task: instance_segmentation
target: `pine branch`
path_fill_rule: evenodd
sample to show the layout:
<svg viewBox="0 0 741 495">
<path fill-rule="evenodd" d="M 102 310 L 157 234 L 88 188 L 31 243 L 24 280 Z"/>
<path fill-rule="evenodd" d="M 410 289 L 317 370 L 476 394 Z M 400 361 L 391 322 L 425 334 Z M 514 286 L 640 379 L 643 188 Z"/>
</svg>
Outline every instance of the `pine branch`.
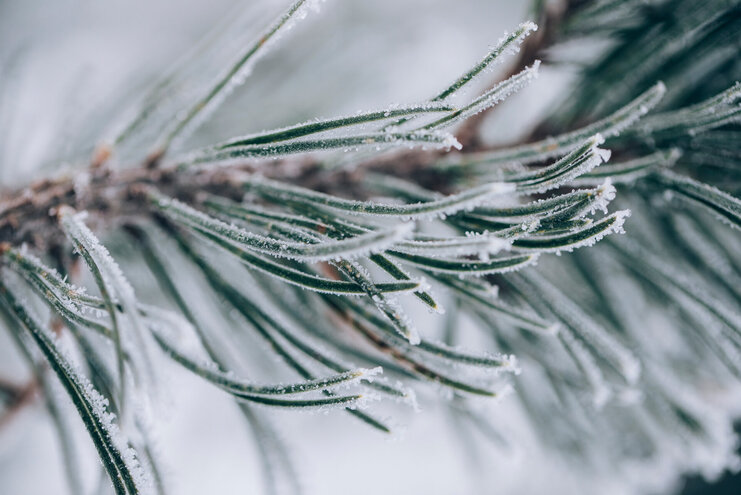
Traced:
<svg viewBox="0 0 741 495">
<path fill-rule="evenodd" d="M 344 413 L 386 435 L 393 427 L 378 411 L 394 400 L 414 405 L 414 389 L 446 393 L 455 417 L 498 442 L 502 439 L 473 401 L 502 396 L 512 384 L 519 404 L 518 424 L 531 424 L 541 449 L 578 460 L 597 479 L 630 473 L 636 463 L 663 467 L 676 451 L 701 453 L 671 465 L 673 474 L 707 467 L 703 452 L 713 452 L 713 468 L 731 466 L 730 442 L 721 441 L 734 416 L 725 406 L 706 404 L 705 389 L 731 394 L 741 374 L 741 313 L 738 232 L 741 222 L 739 159 L 740 87 L 738 65 L 729 56 L 737 51 L 739 1 L 664 0 L 645 4 L 607 0 L 535 3 L 541 27 L 527 21 L 499 40 L 484 57 L 427 100 L 297 123 L 185 149 L 187 139 L 249 74 L 270 46 L 315 6 L 312 0 L 297 0 L 249 42 L 222 54 L 224 67 L 180 95 L 177 88 L 201 60 L 225 49 L 215 34 L 144 95 L 109 146 L 100 146 L 87 165 L 0 194 L 0 321 L 27 362 L 32 379 L 26 391 L 0 384 L 5 425 L 31 391 L 40 390 L 58 432 L 72 490 L 85 490 L 72 458 L 75 440 L 66 431 L 65 405 L 52 396 L 57 381 L 81 418 L 116 494 L 168 491 L 146 427 L 165 361 L 233 399 L 257 440 L 269 492 L 278 492 L 282 477 L 296 477 L 287 451 L 259 410 L 317 410 Z M 559 46 L 588 35 L 607 40 L 561 97 L 559 110 L 542 121 L 531 138 L 495 149 L 485 148 L 479 135 L 485 114 L 515 92 L 527 93 L 541 61 L 558 62 Z M 499 81 L 474 96 L 461 92 L 518 49 L 512 69 Z M 445 329 L 437 332 L 413 307 L 422 304 Z"/>
</svg>

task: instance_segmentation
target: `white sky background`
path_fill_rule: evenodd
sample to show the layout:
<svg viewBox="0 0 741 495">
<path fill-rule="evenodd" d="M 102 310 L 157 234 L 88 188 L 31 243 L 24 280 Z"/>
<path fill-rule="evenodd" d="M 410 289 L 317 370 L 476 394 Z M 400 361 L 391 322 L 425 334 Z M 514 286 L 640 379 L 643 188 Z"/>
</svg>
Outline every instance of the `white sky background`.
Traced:
<svg viewBox="0 0 741 495">
<path fill-rule="evenodd" d="M 326 0 L 319 15 L 311 15 L 257 66 L 255 72 L 192 141 L 203 144 L 227 137 L 314 118 L 421 100 L 434 94 L 480 58 L 503 34 L 525 19 L 525 2 L 513 0 Z M 228 12 L 233 1 L 123 0 L 67 0 L 0 2 L 0 128 L 10 130 L 0 137 L 0 185 L 28 182 L 41 167 L 52 172 L 61 166 L 54 157 L 73 146 L 75 130 L 85 128 L 78 114 L 108 104 L 152 78 Z M 406 432 L 390 441 L 344 414 L 335 411 L 329 415 L 275 412 L 274 420 L 295 448 L 295 458 L 310 494 L 351 494 L 568 493 L 617 493 L 630 493 L 632 480 L 591 480 L 571 471 L 536 445 L 510 397 L 491 407 L 491 415 L 506 417 L 506 433 L 517 438 L 517 446 L 501 449 L 482 441 L 476 465 L 450 422 L 447 409 L 429 391 L 421 395 L 422 413 L 395 410 L 395 421 L 406 425 Z M 172 493 L 185 495 L 213 493 L 223 495 L 260 493 L 260 469 L 247 431 L 227 395 L 180 371 L 169 376 L 168 414 L 157 428 L 162 459 L 171 470 Z M 10 495 L 56 494 L 65 489 L 55 436 L 38 403 L 0 431 L 0 493 Z M 554 80 L 542 77 L 518 98 L 520 114 L 546 105 Z M 498 116 L 508 124 L 497 127 L 496 140 L 511 138 L 527 124 L 512 125 L 513 111 Z M 19 373 L 4 336 L 0 336 L 0 371 Z M 79 456 L 91 477 L 96 474 L 89 444 Z M 282 9 L 288 2 L 272 2 L 272 12 Z M 659 472 L 653 474 L 660 485 L 667 479 Z"/>
</svg>

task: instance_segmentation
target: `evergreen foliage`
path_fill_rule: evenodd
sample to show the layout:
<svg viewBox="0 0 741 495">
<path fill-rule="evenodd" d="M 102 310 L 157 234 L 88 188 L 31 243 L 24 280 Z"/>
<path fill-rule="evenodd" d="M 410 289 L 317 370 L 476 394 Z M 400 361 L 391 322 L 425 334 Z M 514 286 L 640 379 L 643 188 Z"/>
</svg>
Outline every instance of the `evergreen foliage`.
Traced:
<svg viewBox="0 0 741 495">
<path fill-rule="evenodd" d="M 575 457 L 598 472 L 616 466 L 674 460 L 680 471 L 699 471 L 709 476 L 733 465 L 732 415 L 708 404 L 707 390 L 731 393 L 741 376 L 741 62 L 741 3 L 737 0 L 577 0 L 535 3 L 533 17 L 504 36 L 477 64 L 429 99 L 241 136 L 194 149 L 188 139 L 249 76 L 296 21 L 309 22 L 320 1 L 297 0 L 251 42 L 239 44 L 219 71 L 194 76 L 213 51 L 229 45 L 230 29 L 208 39 L 142 97 L 136 110 L 112 116 L 119 129 L 76 168 L 21 189 L 5 189 L 0 198 L 0 324 L 13 338 L 40 383 L 64 451 L 70 492 L 82 494 L 80 477 L 69 457 L 76 450 L 49 382 L 55 374 L 80 415 L 116 494 L 169 493 L 145 426 L 154 415 L 164 362 L 169 361 L 232 396 L 255 435 L 265 466 L 266 492 L 277 490 L 277 477 L 295 478 L 288 451 L 265 417 L 274 408 L 326 410 L 351 416 L 383 435 L 394 428 L 376 409 L 390 401 L 414 403 L 414 392 L 431 382 L 450 397 L 449 404 L 468 429 L 488 435 L 499 428 L 475 407 L 475 396 L 497 397 L 511 386 L 538 440 L 555 455 Z M 481 134 L 482 116 L 517 92 L 524 94 L 543 66 L 574 64 L 569 46 L 586 40 L 605 42 L 597 56 L 583 62 L 555 109 L 520 143 L 492 148 Z M 282 374 L 233 359 L 252 344 L 237 334 L 249 334 L 275 356 Z M 491 66 L 505 62 L 514 70 L 479 94 L 465 91 L 489 79 Z M 160 299 L 149 305 L 138 294 L 148 279 L 156 281 Z M 216 311 L 230 328 L 220 328 L 208 313 Z M 430 321 L 445 322 L 445 333 L 429 330 Z M 131 253 L 121 267 L 115 253 Z"/>
</svg>

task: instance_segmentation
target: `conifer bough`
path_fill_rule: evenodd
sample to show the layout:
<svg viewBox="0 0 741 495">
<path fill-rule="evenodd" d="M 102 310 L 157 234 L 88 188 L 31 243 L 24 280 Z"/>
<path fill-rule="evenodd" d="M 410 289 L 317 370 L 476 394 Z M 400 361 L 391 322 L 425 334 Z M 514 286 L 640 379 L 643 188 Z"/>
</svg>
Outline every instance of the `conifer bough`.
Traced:
<svg viewBox="0 0 741 495">
<path fill-rule="evenodd" d="M 282 472 L 292 493 L 299 490 L 288 448 L 273 432 L 266 415 L 274 408 L 343 412 L 383 435 L 394 430 L 380 410 L 393 402 L 415 405 L 414 391 L 442 391 L 461 431 L 501 440 L 508 426 L 493 420 L 479 402 L 513 388 L 512 400 L 545 454 L 584 461 L 567 465 L 588 485 L 594 478 L 630 484 L 631 494 L 655 489 L 655 484 L 631 474 L 636 465 L 672 467 L 660 482 L 665 486 L 686 470 L 711 474 L 732 465 L 732 409 L 705 398 L 704 389 L 732 396 L 741 377 L 741 199 L 741 89 L 736 38 L 741 26 L 739 1 L 660 0 L 640 9 L 633 1 L 534 2 L 541 27 L 526 21 L 499 40 L 483 58 L 437 93 L 406 104 L 298 123 L 190 149 L 186 141 L 252 73 L 259 77 L 258 60 L 320 1 L 298 0 L 247 44 L 227 51 L 232 30 L 222 27 L 150 90 L 107 147 L 61 176 L 44 178 L 24 189 L 2 189 L 0 208 L 0 329 L 7 331 L 42 387 L 63 448 L 70 492 L 85 490 L 71 454 L 76 451 L 47 373 L 57 379 L 83 423 L 115 494 L 171 493 L 145 425 L 157 422 L 163 363 L 170 362 L 233 399 L 258 441 L 267 494 L 277 490 Z M 481 122 L 515 92 L 533 96 L 542 56 L 556 63 L 572 42 L 585 36 L 607 40 L 527 138 L 508 146 L 489 147 Z M 212 50 L 230 56 L 230 62 L 194 91 L 179 91 Z M 19 406 L 3 387 L 0 415 Z M 273 355 L 276 370 L 262 367 L 254 349 Z M 492 82 L 492 67 L 507 62 L 509 73 Z M 139 159 L 125 168 L 122 159 L 133 146 Z M 434 312 L 427 318 L 415 316 L 422 307 Z"/>
</svg>

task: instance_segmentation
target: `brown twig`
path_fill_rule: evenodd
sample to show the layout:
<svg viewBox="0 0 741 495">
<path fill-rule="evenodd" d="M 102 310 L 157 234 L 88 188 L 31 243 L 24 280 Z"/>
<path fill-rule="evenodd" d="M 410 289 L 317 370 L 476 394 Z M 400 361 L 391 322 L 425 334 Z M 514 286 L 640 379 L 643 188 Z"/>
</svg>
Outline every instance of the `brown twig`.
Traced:
<svg viewBox="0 0 741 495">
<path fill-rule="evenodd" d="M 91 219 L 92 227 L 103 226 L 111 227 L 147 212 L 140 193 L 143 187 L 154 186 L 166 195 L 194 204 L 198 203 L 199 193 L 204 191 L 239 200 L 243 194 L 240 177 L 246 172 L 258 172 L 265 176 L 301 184 L 306 187 L 361 198 L 364 193 L 361 187 L 363 176 L 369 170 L 386 172 L 405 177 L 413 177 L 419 183 L 438 190 L 445 190 L 445 181 L 440 181 L 437 172 L 429 170 L 428 165 L 439 158 L 441 152 L 416 150 L 388 155 L 368 162 L 350 171 L 325 171 L 316 160 L 296 158 L 279 161 L 245 163 L 229 167 L 199 168 L 192 170 L 181 170 L 174 166 L 154 168 L 144 166 L 114 171 L 105 165 L 92 167 L 80 174 L 35 182 L 25 189 L 4 192 L 0 198 L 0 245 L 16 245 L 26 243 L 48 251 L 64 241 L 54 216 L 59 207 L 67 205 L 79 210 L 88 210 L 96 214 Z"/>
<path fill-rule="evenodd" d="M 0 430 L 8 424 L 28 405 L 38 396 L 39 384 L 35 378 L 31 378 L 25 385 L 17 385 L 4 381 L 3 387 L 10 391 L 12 390 L 12 395 L 6 408 L 0 416 Z"/>
</svg>

